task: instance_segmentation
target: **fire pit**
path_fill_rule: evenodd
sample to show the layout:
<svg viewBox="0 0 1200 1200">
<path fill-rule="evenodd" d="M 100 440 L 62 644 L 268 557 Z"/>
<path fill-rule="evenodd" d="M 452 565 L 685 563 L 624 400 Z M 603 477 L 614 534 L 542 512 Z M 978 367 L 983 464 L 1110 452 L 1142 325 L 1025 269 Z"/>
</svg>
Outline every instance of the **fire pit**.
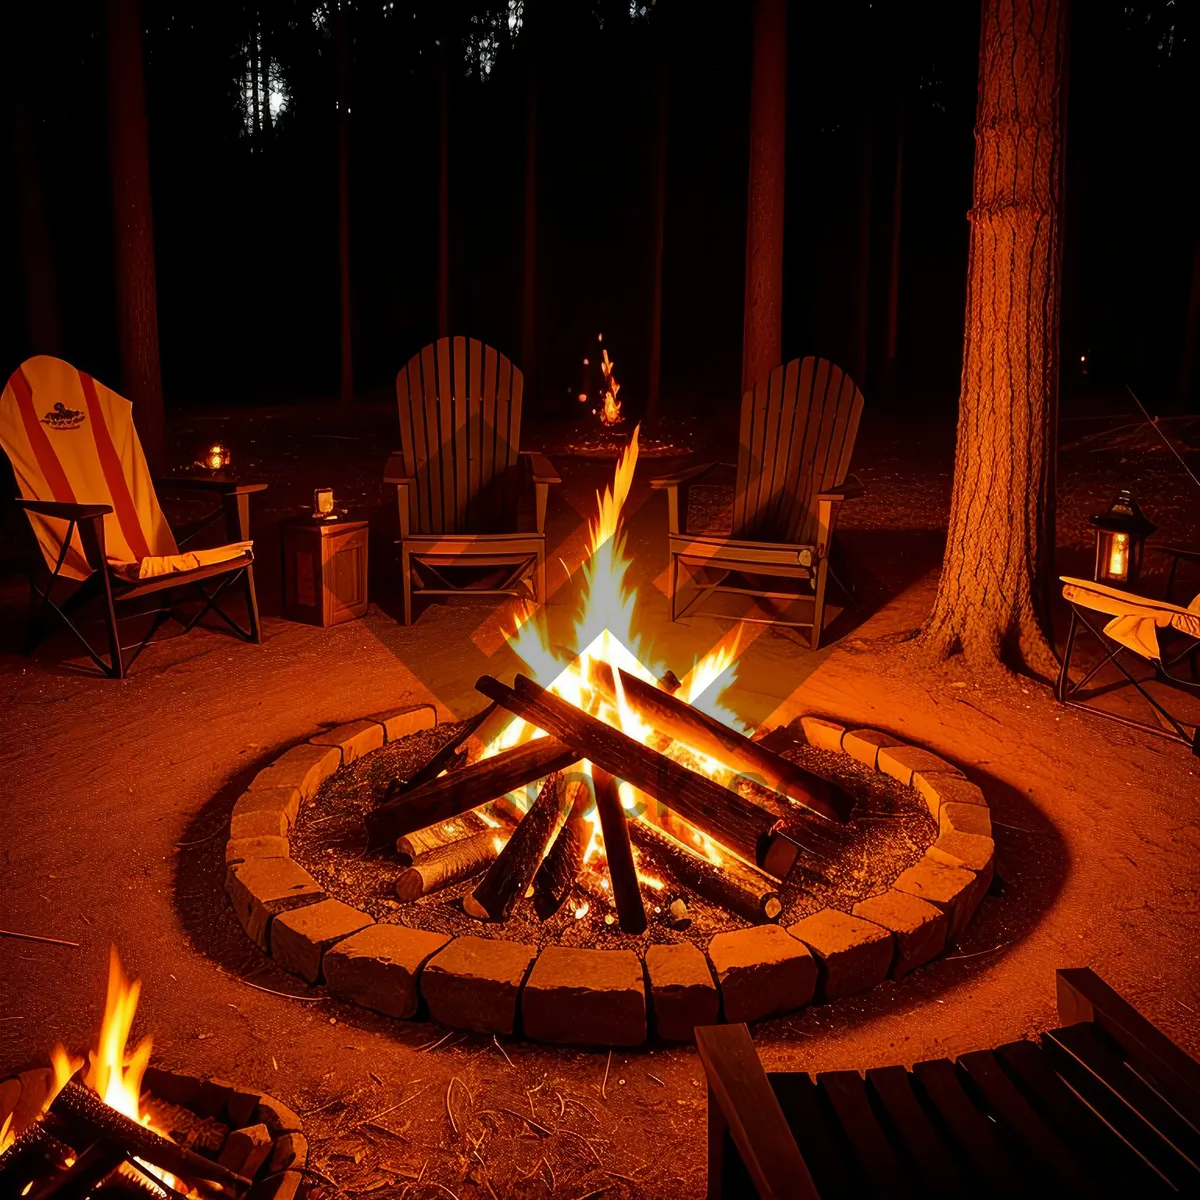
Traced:
<svg viewBox="0 0 1200 1200">
<path fill-rule="evenodd" d="M 96 1046 L 90 1051 L 87 1069 L 60 1045 L 51 1053 L 51 1067 L 35 1067 L 0 1081 L 0 1196 L 81 1200 L 104 1197 L 247 1197 L 253 1200 L 291 1200 L 300 1193 L 308 1148 L 296 1113 L 269 1096 L 221 1080 L 201 1078 L 148 1066 L 151 1041 L 147 1037 L 129 1054 L 125 1045 L 137 1003 L 140 984 L 127 980 L 114 949 L 111 958 L 107 1003 Z"/>
<path fill-rule="evenodd" d="M 245 928 L 283 966 L 345 997 L 399 1017 L 415 1016 L 421 1003 L 448 1025 L 565 1042 L 628 1045 L 644 1041 L 651 1013 L 659 1036 L 687 1038 L 696 1023 L 757 1019 L 853 992 L 924 963 L 959 933 L 991 881 L 993 847 L 987 805 L 980 791 L 944 760 L 879 733 L 806 717 L 790 750 L 755 739 L 711 694 L 735 672 L 740 642 L 737 629 L 679 680 L 643 649 L 635 633 L 620 518 L 638 454 L 636 430 L 609 489 L 599 496 L 576 631 L 569 650 L 554 649 L 537 613 L 527 612 L 509 641 L 530 672 L 510 687 L 487 675 L 476 686 L 493 704 L 433 748 L 408 752 L 395 738 L 420 718 L 389 713 L 320 735 L 263 772 L 238 804 L 227 854 L 229 894 Z M 296 825 L 300 801 L 315 798 L 317 812 Z"/>
</svg>

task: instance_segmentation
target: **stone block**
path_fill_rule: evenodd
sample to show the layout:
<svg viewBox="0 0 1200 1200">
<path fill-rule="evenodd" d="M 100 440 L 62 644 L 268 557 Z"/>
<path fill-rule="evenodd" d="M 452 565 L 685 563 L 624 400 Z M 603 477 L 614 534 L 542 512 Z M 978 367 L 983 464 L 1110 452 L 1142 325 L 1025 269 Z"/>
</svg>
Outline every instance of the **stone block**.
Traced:
<svg viewBox="0 0 1200 1200">
<path fill-rule="evenodd" d="M 987 807 L 987 801 L 981 789 L 963 776 L 942 771 L 917 771 L 913 773 L 912 786 L 921 794 L 935 819 L 939 817 L 941 806 L 945 803 L 956 803 Z"/>
<path fill-rule="evenodd" d="M 934 905 L 907 892 L 892 889 L 887 892 L 860 902 L 853 907 L 853 914 L 889 930 L 893 935 L 894 953 L 890 971 L 892 977 L 898 979 L 937 956 L 945 947 L 949 925 L 947 914 Z"/>
<path fill-rule="evenodd" d="M 143 1090 L 147 1090 L 154 1096 L 171 1104 L 186 1107 L 191 1107 L 204 1082 L 203 1078 L 185 1072 L 164 1070 L 153 1066 L 148 1066 L 143 1076 Z M 238 1123 L 243 1125 L 253 1123 L 248 1119 Z"/>
<path fill-rule="evenodd" d="M 594 950 L 549 946 L 540 954 L 522 992 L 521 1004 L 524 1032 L 530 1038 L 550 1042 L 587 1045 L 632 1046 L 644 1042 L 647 1032 L 646 1002 L 641 961 L 632 950 Z"/>
<path fill-rule="evenodd" d="M 845 727 L 835 722 L 822 718 L 811 716 L 805 716 L 801 718 L 802 729 L 807 743 L 816 748 L 837 752 L 841 750 Z"/>
<path fill-rule="evenodd" d="M 308 800 L 316 793 L 322 782 L 336 771 L 341 764 L 341 749 L 333 746 L 320 746 L 309 743 L 303 743 L 293 747 L 274 760 L 270 766 L 259 772 L 250 786 L 250 790 L 281 787 L 293 787 L 299 792 L 301 800 Z"/>
<path fill-rule="evenodd" d="M 841 748 L 853 758 L 872 769 L 876 769 L 879 750 L 884 747 L 895 747 L 904 744 L 887 734 L 871 729 L 846 730 L 842 738 Z"/>
<path fill-rule="evenodd" d="M 919 864 L 904 871 L 893 883 L 895 889 L 915 896 L 935 906 L 947 914 L 949 925 L 947 941 L 952 940 L 965 925 L 972 911 L 976 877 L 973 872 L 925 857 Z"/>
<path fill-rule="evenodd" d="M 299 1132 L 302 1127 L 300 1117 L 290 1108 L 274 1097 L 263 1096 L 254 1112 L 254 1123 L 264 1123 L 276 1138 L 287 1133 Z"/>
<path fill-rule="evenodd" d="M 270 1175 L 260 1181 L 256 1181 L 247 1194 L 247 1200 L 296 1200 L 301 1194 L 301 1185 L 305 1177 L 301 1170 L 289 1170 L 278 1176 Z"/>
<path fill-rule="evenodd" d="M 514 1031 L 520 987 L 537 953 L 537 946 L 496 939 L 465 936 L 457 938 L 427 962 L 419 980 L 421 993 L 433 1018 L 452 1027 L 486 1033 L 510 1034 Z"/>
<path fill-rule="evenodd" d="M 340 748 L 342 765 L 348 765 L 364 755 L 382 746 L 385 739 L 385 730 L 383 725 L 375 720 L 363 719 L 347 723 L 322 733 L 310 739 L 311 744 L 321 746 L 334 746 Z"/>
<path fill-rule="evenodd" d="M 419 999 L 418 978 L 425 963 L 451 940 L 449 935 L 424 931 L 394 924 L 374 924 L 333 945 L 325 954 L 323 968 L 328 989 L 336 996 L 390 1016 L 408 1018 L 416 1013 Z"/>
<path fill-rule="evenodd" d="M 974 835 L 990 838 L 992 834 L 990 811 L 987 805 L 965 804 L 955 802 L 943 803 L 939 811 L 939 829 L 942 834 L 955 833 Z"/>
<path fill-rule="evenodd" d="M 419 731 L 435 727 L 437 723 L 436 709 L 431 705 L 423 704 L 392 709 L 371 715 L 370 719 L 379 723 L 384 727 L 386 742 L 395 741 Z"/>
<path fill-rule="evenodd" d="M 269 923 L 276 914 L 323 900 L 327 897 L 318 883 L 302 868 L 289 858 L 252 858 L 228 868 L 226 888 L 236 915 L 243 928 L 264 951 L 269 949 Z"/>
<path fill-rule="evenodd" d="M 219 1115 L 231 1128 L 239 1128 L 260 1123 L 252 1118 L 262 1098 L 261 1094 L 236 1083 L 215 1077 L 208 1082 L 212 1085 L 222 1088 L 225 1095 L 223 1110 Z"/>
<path fill-rule="evenodd" d="M 189 1105 L 193 1112 L 203 1117 L 219 1120 L 225 1116 L 227 1102 L 231 1094 L 230 1086 L 218 1078 L 212 1078 L 203 1081 Z"/>
<path fill-rule="evenodd" d="M 299 790 L 294 787 L 275 787 L 253 788 L 241 794 L 233 809 L 232 818 L 259 812 L 280 814 L 286 822 L 285 833 L 289 831 L 297 816 L 301 799 Z"/>
<path fill-rule="evenodd" d="M 272 1153 L 273 1139 L 264 1123 L 231 1131 L 217 1162 L 246 1178 L 252 1179 L 259 1169 Z"/>
<path fill-rule="evenodd" d="M 927 750 L 909 745 L 900 745 L 891 747 L 882 747 L 879 751 L 876 768 L 907 786 L 912 785 L 914 773 L 920 771 L 935 771 L 950 774 L 962 774 L 954 766 Z"/>
<path fill-rule="evenodd" d="M 284 968 L 314 984 L 320 980 L 323 954 L 335 943 L 374 923 L 371 916 L 335 899 L 328 899 L 323 901 L 280 914 L 272 925 L 270 940 L 271 957 Z"/>
<path fill-rule="evenodd" d="M 292 1169 L 301 1169 L 306 1166 L 308 1149 L 307 1140 L 302 1133 L 292 1132 L 280 1136 L 275 1142 L 268 1166 L 268 1175 Z"/>
<path fill-rule="evenodd" d="M 817 976 L 817 965 L 806 947 L 777 925 L 765 925 L 716 935 L 709 943 L 708 956 L 716 974 L 721 993 L 725 1020 L 729 1022 L 753 1021 L 802 1007 L 813 999 Z"/>
<path fill-rule="evenodd" d="M 677 944 L 649 946 L 645 958 L 656 1032 L 663 1039 L 680 1042 L 693 1040 L 695 1026 L 713 1024 L 719 1020 L 720 999 L 708 962 L 702 951 L 690 942 Z"/>
<path fill-rule="evenodd" d="M 818 995 L 828 1002 L 874 987 L 886 978 L 892 961 L 893 941 L 891 931 L 860 916 L 848 914 L 832 908 L 827 908 L 787 928 L 787 932 L 806 946 L 815 958 L 818 969 Z"/>
<path fill-rule="evenodd" d="M 250 859 L 271 858 L 290 858 L 290 846 L 287 838 L 279 835 L 233 838 L 226 842 L 225 860 L 227 867 Z"/>
<path fill-rule="evenodd" d="M 287 837 L 290 831 L 290 822 L 285 813 L 278 809 L 264 809 L 239 812 L 235 812 L 231 817 L 230 830 L 230 840 L 260 837 Z"/>
</svg>

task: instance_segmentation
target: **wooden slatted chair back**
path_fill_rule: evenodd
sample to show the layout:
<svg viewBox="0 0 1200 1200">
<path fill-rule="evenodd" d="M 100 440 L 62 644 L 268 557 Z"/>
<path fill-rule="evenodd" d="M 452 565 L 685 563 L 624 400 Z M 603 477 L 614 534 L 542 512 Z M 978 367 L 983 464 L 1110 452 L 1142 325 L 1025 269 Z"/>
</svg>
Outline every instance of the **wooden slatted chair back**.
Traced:
<svg viewBox="0 0 1200 1200">
<path fill-rule="evenodd" d="M 809 356 L 776 368 L 743 397 L 732 536 L 805 545 L 815 544 L 817 529 L 815 494 L 840 484 L 848 471 L 864 402 L 862 393 L 846 373 L 829 361 Z"/>
<path fill-rule="evenodd" d="M 516 528 L 517 473 L 524 374 L 502 354 L 476 340 L 459 336 L 441 339 L 419 351 L 397 375 L 396 385 L 405 473 L 415 479 L 414 533 L 474 533 Z"/>
</svg>

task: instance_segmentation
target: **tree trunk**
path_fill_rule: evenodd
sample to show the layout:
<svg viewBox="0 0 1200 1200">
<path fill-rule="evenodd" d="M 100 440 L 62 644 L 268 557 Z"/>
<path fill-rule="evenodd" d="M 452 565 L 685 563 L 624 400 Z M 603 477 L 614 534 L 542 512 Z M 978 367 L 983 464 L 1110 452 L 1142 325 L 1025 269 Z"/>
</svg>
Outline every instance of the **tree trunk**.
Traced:
<svg viewBox="0 0 1200 1200">
<path fill-rule="evenodd" d="M 349 141 L 350 137 L 349 114 L 350 90 L 349 81 L 351 51 L 347 0 L 340 0 L 334 15 L 334 34 L 336 43 L 337 131 L 339 218 L 338 232 L 340 296 L 340 379 L 339 402 L 342 407 L 350 406 L 354 399 L 349 218 Z"/>
<path fill-rule="evenodd" d="M 537 67 L 533 0 L 526 0 L 524 12 L 524 29 L 526 40 L 526 141 L 524 193 L 522 324 L 522 354 L 521 367 L 524 373 L 526 403 L 534 394 L 536 371 L 536 232 L 537 208 L 536 165 L 537 135 Z"/>
<path fill-rule="evenodd" d="M 670 47 L 667 0 L 662 0 L 662 9 L 659 13 L 659 65 L 657 87 L 654 211 L 654 246 L 649 374 L 644 419 L 648 422 L 656 420 L 660 414 L 664 246 L 669 138 L 670 96 Z"/>
<path fill-rule="evenodd" d="M 161 469 L 164 457 L 164 415 L 158 335 L 154 247 L 140 6 L 139 0 L 107 0 L 111 170 L 112 174 L 116 283 L 122 388 L 132 403 L 136 427 L 151 467 Z"/>
<path fill-rule="evenodd" d="M 746 274 L 742 387 L 745 392 L 782 361 L 782 301 L 786 132 L 787 0 L 756 0 L 754 13 L 753 56 L 750 117 L 749 185 L 747 211 Z"/>
<path fill-rule="evenodd" d="M 31 354 L 60 354 L 62 339 L 52 232 L 47 210 L 44 181 L 35 133 L 34 121 L 25 94 L 30 82 L 26 73 L 14 71 L 10 75 L 10 114 L 19 251 L 25 287 L 28 348 Z"/>
<path fill-rule="evenodd" d="M 981 667 L 1003 663 L 1049 677 L 1056 669 L 1047 616 L 1055 531 L 1055 465 L 1059 359 L 1060 237 L 1065 129 L 1067 0 L 984 0 L 964 349 L 955 473 L 946 553 L 934 607 L 921 634 L 923 643 L 942 657 L 961 651 L 968 661 Z"/>
<path fill-rule="evenodd" d="M 438 290 L 437 294 L 439 338 L 449 336 L 449 245 L 449 188 L 448 165 L 450 71 L 448 39 L 449 31 L 448 8 L 449 0 L 441 0 L 441 15 L 438 75 L 439 101 L 439 197 L 438 220 Z"/>
</svg>

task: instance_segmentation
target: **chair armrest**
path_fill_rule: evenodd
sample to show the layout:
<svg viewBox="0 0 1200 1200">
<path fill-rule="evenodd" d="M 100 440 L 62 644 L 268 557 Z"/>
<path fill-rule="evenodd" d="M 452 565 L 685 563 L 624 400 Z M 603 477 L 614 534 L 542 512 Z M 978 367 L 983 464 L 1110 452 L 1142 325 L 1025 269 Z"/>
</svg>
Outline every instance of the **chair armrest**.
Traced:
<svg viewBox="0 0 1200 1200">
<path fill-rule="evenodd" d="M 816 494 L 815 500 L 843 501 L 860 497 L 866 491 L 860 480 L 854 475 L 847 475 L 842 483 L 827 491 Z"/>
<path fill-rule="evenodd" d="M 652 488 L 661 490 L 679 486 L 692 481 L 723 464 L 711 462 L 691 466 L 671 475 L 655 478 L 650 481 Z"/>
<path fill-rule="evenodd" d="M 155 488 L 191 491 L 201 491 L 223 496 L 247 495 L 267 490 L 269 485 L 264 483 L 247 483 L 213 477 L 165 477 L 156 481 Z"/>
<path fill-rule="evenodd" d="M 561 484 L 561 479 L 557 471 L 547 457 L 538 451 L 520 451 L 521 456 L 528 460 L 532 480 L 536 484 Z"/>
<path fill-rule="evenodd" d="M 394 451 L 389 457 L 384 474 L 384 483 L 397 486 L 398 513 L 401 537 L 408 537 L 412 528 L 412 506 L 416 499 L 415 492 L 416 478 L 405 473 L 402 454 Z"/>
<path fill-rule="evenodd" d="M 26 511 L 45 516 L 78 521 L 98 518 L 113 512 L 112 506 L 104 504 L 84 504 L 80 503 L 28 500 L 17 498 L 16 504 Z"/>
</svg>

